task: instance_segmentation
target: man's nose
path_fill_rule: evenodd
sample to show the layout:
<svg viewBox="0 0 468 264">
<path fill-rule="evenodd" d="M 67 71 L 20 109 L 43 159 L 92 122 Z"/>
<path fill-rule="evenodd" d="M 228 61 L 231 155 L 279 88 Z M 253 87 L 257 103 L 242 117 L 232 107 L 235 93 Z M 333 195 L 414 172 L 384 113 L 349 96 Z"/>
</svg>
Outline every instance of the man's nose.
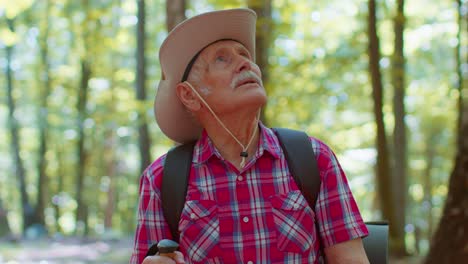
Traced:
<svg viewBox="0 0 468 264">
<path fill-rule="evenodd" d="M 245 70 L 250 70 L 252 69 L 252 65 L 250 60 L 243 56 L 238 56 L 238 63 L 236 71 L 239 72 L 241 72 Z"/>
</svg>

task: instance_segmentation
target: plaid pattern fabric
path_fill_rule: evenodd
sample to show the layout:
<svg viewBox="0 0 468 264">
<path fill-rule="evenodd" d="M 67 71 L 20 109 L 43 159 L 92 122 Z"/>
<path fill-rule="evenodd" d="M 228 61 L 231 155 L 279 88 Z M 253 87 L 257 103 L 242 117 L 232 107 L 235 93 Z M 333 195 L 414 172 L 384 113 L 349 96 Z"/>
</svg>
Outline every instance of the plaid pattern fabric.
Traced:
<svg viewBox="0 0 468 264">
<path fill-rule="evenodd" d="M 195 146 L 186 202 L 179 222 L 180 240 L 180 250 L 184 253 L 187 263 L 262 263 L 266 264 L 281 263 L 319 263 L 321 257 L 320 248 L 329 246 L 356 238 L 366 236 L 368 232 L 351 192 L 344 173 L 331 149 L 318 139 L 310 137 L 311 144 L 316 155 L 322 183 L 315 210 L 311 209 L 292 178 L 283 152 L 273 131 L 261 125 L 261 135 L 257 152 L 241 171 L 223 159 L 205 132 Z M 168 226 L 164 219 L 161 206 L 160 191 L 165 154 L 149 166 L 140 178 L 140 199 L 138 207 L 138 221 L 133 254 L 129 263 L 141 263 L 149 247 L 161 239 L 172 238 Z M 316 230 L 315 221 L 320 229 Z"/>
</svg>

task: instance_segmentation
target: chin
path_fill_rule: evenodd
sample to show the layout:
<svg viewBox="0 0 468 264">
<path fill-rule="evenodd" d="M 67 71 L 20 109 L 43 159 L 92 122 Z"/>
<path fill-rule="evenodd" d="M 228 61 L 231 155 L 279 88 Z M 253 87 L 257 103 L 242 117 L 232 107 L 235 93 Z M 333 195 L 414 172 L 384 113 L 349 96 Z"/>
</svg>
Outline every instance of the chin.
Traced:
<svg viewBox="0 0 468 264">
<path fill-rule="evenodd" d="M 265 92 L 258 92 L 246 94 L 241 97 L 235 97 L 225 100 L 220 108 L 217 109 L 218 113 L 230 113 L 238 111 L 240 109 L 251 111 L 255 112 L 262 108 L 267 102 L 267 97 Z"/>
<path fill-rule="evenodd" d="M 263 91 L 259 91 L 248 95 L 247 97 L 246 95 L 245 102 L 246 104 L 261 108 L 262 107 L 267 104 L 267 96 L 264 90 Z"/>
</svg>

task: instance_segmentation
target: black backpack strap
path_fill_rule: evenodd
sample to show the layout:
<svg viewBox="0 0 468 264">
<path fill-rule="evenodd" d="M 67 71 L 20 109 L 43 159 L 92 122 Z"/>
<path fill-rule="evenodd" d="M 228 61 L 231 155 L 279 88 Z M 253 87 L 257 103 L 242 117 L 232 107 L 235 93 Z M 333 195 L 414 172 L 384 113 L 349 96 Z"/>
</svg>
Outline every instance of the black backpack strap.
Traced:
<svg viewBox="0 0 468 264">
<path fill-rule="evenodd" d="M 289 169 L 296 183 L 312 209 L 315 210 L 315 204 L 320 190 L 321 180 L 317 163 L 313 149 L 311 145 L 309 137 L 305 132 L 283 128 L 272 128 L 279 140 L 287 161 Z"/>
<path fill-rule="evenodd" d="M 193 150 L 196 142 L 193 142 L 175 147 L 168 152 L 166 157 L 163 172 L 163 177 L 161 191 L 162 207 L 165 219 L 169 226 L 173 240 L 179 243 L 179 237 L 178 226 L 180 218 L 185 202 L 188 185 L 188 178 L 189 178 L 192 161 Z"/>
</svg>

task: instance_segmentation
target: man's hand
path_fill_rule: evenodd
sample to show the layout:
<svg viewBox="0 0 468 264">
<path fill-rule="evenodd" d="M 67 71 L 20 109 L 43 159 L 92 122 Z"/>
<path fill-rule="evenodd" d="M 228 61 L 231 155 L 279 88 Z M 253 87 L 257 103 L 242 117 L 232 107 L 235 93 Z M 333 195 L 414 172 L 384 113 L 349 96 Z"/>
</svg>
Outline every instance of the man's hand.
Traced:
<svg viewBox="0 0 468 264">
<path fill-rule="evenodd" d="M 175 251 L 173 257 L 163 256 L 156 255 L 154 256 L 150 256 L 146 257 L 142 263 L 143 264 L 183 264 L 185 263 L 183 254 L 181 252 L 177 251 Z"/>
</svg>

